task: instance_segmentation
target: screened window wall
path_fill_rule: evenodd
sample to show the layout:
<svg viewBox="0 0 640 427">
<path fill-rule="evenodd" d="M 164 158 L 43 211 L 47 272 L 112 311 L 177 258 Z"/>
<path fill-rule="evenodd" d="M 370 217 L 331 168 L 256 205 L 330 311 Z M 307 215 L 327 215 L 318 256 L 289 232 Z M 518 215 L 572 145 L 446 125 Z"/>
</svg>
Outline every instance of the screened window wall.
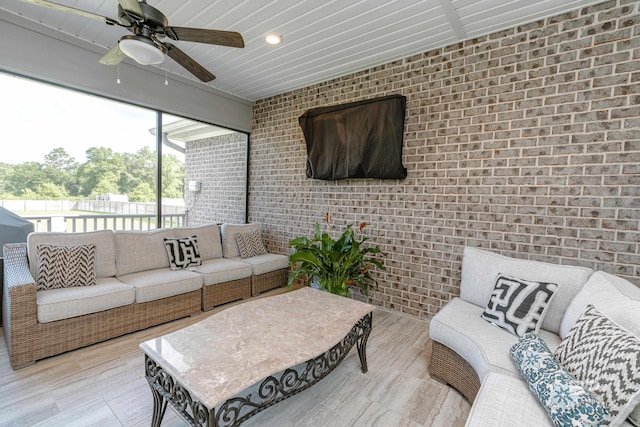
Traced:
<svg viewBox="0 0 640 427">
<path fill-rule="evenodd" d="M 103 229 L 131 229 L 136 230 L 225 222 L 246 223 L 247 166 L 248 134 L 172 115 L 5 74 L 0 74 L 0 90 L 5 101 L 0 106 L 3 123 L 5 152 L 0 159 L 0 205 L 33 222 L 37 231 L 61 231 L 76 232 Z"/>
</svg>

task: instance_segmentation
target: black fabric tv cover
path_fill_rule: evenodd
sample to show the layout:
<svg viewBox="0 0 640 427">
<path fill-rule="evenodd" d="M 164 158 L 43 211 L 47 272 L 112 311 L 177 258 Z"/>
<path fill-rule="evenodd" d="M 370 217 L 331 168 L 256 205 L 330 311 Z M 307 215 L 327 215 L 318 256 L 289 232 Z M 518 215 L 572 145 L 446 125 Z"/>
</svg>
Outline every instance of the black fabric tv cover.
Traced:
<svg viewBox="0 0 640 427">
<path fill-rule="evenodd" d="M 354 178 L 404 179 L 408 174 L 402 163 L 402 151 L 406 98 L 400 94 L 333 106 L 317 108 L 308 110 L 298 119 L 304 135 L 308 154 L 306 175 L 310 178 L 329 180 Z"/>
</svg>

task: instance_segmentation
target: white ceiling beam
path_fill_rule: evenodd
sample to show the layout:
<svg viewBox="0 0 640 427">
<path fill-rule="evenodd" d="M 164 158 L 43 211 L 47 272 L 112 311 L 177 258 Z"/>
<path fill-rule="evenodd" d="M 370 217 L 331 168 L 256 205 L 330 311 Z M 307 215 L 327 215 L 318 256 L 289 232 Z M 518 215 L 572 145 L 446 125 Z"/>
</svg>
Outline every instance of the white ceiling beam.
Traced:
<svg viewBox="0 0 640 427">
<path fill-rule="evenodd" d="M 464 29 L 459 16 L 456 10 L 450 0 L 440 0 L 440 4 L 442 7 L 448 19 L 450 25 L 456 36 L 460 40 L 464 40 L 469 39 Z"/>
</svg>

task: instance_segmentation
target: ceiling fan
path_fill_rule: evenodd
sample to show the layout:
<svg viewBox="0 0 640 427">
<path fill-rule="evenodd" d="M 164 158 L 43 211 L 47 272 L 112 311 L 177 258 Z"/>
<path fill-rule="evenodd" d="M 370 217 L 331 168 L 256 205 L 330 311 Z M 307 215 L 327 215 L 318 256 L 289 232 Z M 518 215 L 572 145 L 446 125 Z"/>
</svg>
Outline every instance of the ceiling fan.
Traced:
<svg viewBox="0 0 640 427">
<path fill-rule="evenodd" d="M 71 13 L 112 25 L 120 26 L 128 29 L 133 34 L 124 36 L 101 58 L 99 62 L 106 65 L 116 65 L 128 56 L 143 65 L 160 64 L 167 55 L 203 82 L 212 81 L 216 77 L 172 43 L 160 41 L 165 38 L 176 40 L 212 44 L 240 48 L 244 47 L 243 37 L 238 32 L 169 26 L 166 16 L 155 8 L 147 4 L 145 0 L 118 0 L 118 18 L 114 19 L 72 7 L 63 5 L 45 0 L 20 0 L 20 1 L 65 12 Z"/>
</svg>

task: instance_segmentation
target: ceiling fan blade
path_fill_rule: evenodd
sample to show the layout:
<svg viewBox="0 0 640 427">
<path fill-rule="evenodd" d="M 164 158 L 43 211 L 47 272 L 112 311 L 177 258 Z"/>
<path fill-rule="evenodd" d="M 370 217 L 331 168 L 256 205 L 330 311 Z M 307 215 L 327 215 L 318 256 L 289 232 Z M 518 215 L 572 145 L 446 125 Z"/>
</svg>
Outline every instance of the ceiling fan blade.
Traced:
<svg viewBox="0 0 640 427">
<path fill-rule="evenodd" d="M 139 3 L 138 0 L 117 0 L 124 11 L 131 13 L 140 18 L 144 18 L 145 16 Z"/>
<path fill-rule="evenodd" d="M 102 64 L 107 65 L 116 65 L 126 58 L 126 56 L 119 47 L 118 42 L 98 61 Z"/>
<path fill-rule="evenodd" d="M 71 13 L 77 15 L 82 16 L 86 18 L 95 20 L 103 22 L 110 25 L 120 25 L 116 20 L 100 15 L 90 12 L 68 6 L 63 5 L 55 3 L 45 0 L 19 0 L 25 3 L 28 3 L 64 12 Z"/>
<path fill-rule="evenodd" d="M 167 55 L 200 80 L 204 82 L 208 82 L 215 79 L 215 76 L 174 45 L 165 42 L 164 45 L 168 51 Z"/>
<path fill-rule="evenodd" d="M 244 46 L 244 41 L 240 33 L 231 31 L 222 31 L 196 28 L 178 27 L 167 27 L 165 29 L 167 36 L 174 40 L 177 40 L 212 44 L 232 47 L 243 48 Z"/>
</svg>

